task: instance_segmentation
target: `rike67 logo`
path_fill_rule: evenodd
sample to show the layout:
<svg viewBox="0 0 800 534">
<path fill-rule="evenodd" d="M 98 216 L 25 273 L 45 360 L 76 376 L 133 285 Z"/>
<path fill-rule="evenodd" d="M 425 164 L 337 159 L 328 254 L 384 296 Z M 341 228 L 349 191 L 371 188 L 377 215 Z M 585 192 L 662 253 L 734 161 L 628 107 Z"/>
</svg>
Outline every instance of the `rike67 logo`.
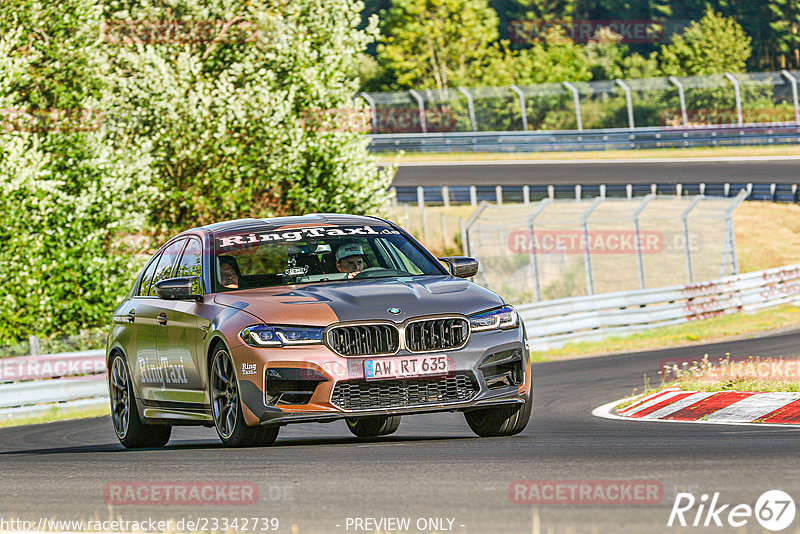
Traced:
<svg viewBox="0 0 800 534">
<path fill-rule="evenodd" d="M 755 505 L 723 503 L 720 499 L 720 493 L 716 492 L 712 495 L 702 494 L 699 499 L 690 493 L 677 493 L 668 521 L 667 526 L 698 527 L 730 527 L 739 528 L 743 527 L 755 519 L 761 527 L 773 532 L 777 532 L 787 528 L 794 522 L 796 510 L 794 501 L 787 493 L 780 490 L 770 490 L 765 492 L 756 500 Z"/>
</svg>

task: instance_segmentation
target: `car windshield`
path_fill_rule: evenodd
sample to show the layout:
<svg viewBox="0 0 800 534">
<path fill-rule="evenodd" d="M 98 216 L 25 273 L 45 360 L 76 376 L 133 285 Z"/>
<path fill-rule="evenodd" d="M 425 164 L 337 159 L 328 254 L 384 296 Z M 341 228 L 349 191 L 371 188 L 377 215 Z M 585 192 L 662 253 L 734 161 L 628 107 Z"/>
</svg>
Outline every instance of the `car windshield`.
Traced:
<svg viewBox="0 0 800 534">
<path fill-rule="evenodd" d="M 443 271 L 396 229 L 383 225 L 337 226 L 332 224 L 302 227 L 273 229 L 266 227 L 215 235 L 215 271 L 214 278 L 217 291 L 224 291 L 295 284 L 404 276 L 441 275 Z"/>
</svg>

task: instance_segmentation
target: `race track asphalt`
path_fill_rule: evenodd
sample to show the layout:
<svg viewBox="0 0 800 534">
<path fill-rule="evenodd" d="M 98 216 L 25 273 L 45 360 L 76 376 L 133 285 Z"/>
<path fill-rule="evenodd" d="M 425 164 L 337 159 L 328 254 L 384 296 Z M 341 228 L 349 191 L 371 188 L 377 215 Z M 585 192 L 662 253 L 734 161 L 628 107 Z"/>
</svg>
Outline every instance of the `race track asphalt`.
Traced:
<svg viewBox="0 0 800 534">
<path fill-rule="evenodd" d="M 278 517 L 281 532 L 356 532 L 346 518 L 385 517 L 432 518 L 453 518 L 453 531 L 473 533 L 589 532 L 694 532 L 700 529 L 666 527 L 675 494 L 683 490 L 695 494 L 720 492 L 720 502 L 753 504 L 764 491 L 779 488 L 800 499 L 800 479 L 796 462 L 800 451 L 800 429 L 604 420 L 590 415 L 594 408 L 642 388 L 645 374 L 656 384 L 659 360 L 687 356 L 800 356 L 800 330 L 760 338 L 640 353 L 534 364 L 535 407 L 530 425 L 522 434 L 509 438 L 476 438 L 458 413 L 406 417 L 395 435 L 366 443 L 350 436 L 343 422 L 284 427 L 275 447 L 232 450 L 221 448 L 212 429 L 177 428 L 169 445 L 163 449 L 126 451 L 117 443 L 108 417 L 0 430 L 0 519 L 98 519 L 121 518 L 126 520 L 257 517 Z M 648 480 L 663 484 L 663 502 L 646 505 L 537 505 L 511 503 L 508 486 L 515 480 Z M 108 483 L 129 482 L 201 481 L 255 482 L 259 488 L 258 504 L 187 506 L 107 506 L 103 491 Z M 742 531 L 762 532 L 753 518 Z"/>
<path fill-rule="evenodd" d="M 794 184 L 800 182 L 800 158 L 767 159 L 763 158 L 712 158 L 708 159 L 680 160 L 660 159 L 574 161 L 468 162 L 421 163 L 400 164 L 392 185 L 396 186 L 521 185 L 627 184 L 676 183 L 779 183 Z"/>
</svg>

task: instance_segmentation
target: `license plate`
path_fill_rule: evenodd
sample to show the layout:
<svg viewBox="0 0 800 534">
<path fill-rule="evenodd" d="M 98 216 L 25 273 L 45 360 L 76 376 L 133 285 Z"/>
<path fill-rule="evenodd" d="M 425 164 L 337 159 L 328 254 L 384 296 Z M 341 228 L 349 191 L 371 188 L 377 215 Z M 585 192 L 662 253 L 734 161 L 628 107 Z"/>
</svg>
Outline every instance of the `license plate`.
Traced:
<svg viewBox="0 0 800 534">
<path fill-rule="evenodd" d="M 364 370 L 365 378 L 370 380 L 412 377 L 435 375 L 442 375 L 448 372 L 449 359 L 445 356 L 417 356 L 411 357 L 384 358 L 364 361 Z"/>
</svg>

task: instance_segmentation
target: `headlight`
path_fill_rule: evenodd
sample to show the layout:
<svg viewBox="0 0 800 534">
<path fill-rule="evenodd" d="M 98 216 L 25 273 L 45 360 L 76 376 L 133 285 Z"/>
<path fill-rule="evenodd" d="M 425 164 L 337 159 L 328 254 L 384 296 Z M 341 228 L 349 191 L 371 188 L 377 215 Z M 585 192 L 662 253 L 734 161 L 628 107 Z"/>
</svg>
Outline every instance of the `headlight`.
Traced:
<svg viewBox="0 0 800 534">
<path fill-rule="evenodd" d="M 289 345 L 299 345 L 322 344 L 323 340 L 323 329 L 311 327 L 270 326 L 264 325 L 258 325 L 245 328 L 240 335 L 244 342 L 249 345 L 255 347 L 281 347 Z"/>
<path fill-rule="evenodd" d="M 516 328 L 519 323 L 518 315 L 515 309 L 509 305 L 502 308 L 479 314 L 474 315 L 470 317 L 471 328 L 473 332 L 477 332 L 495 329 L 509 329 Z"/>
</svg>

